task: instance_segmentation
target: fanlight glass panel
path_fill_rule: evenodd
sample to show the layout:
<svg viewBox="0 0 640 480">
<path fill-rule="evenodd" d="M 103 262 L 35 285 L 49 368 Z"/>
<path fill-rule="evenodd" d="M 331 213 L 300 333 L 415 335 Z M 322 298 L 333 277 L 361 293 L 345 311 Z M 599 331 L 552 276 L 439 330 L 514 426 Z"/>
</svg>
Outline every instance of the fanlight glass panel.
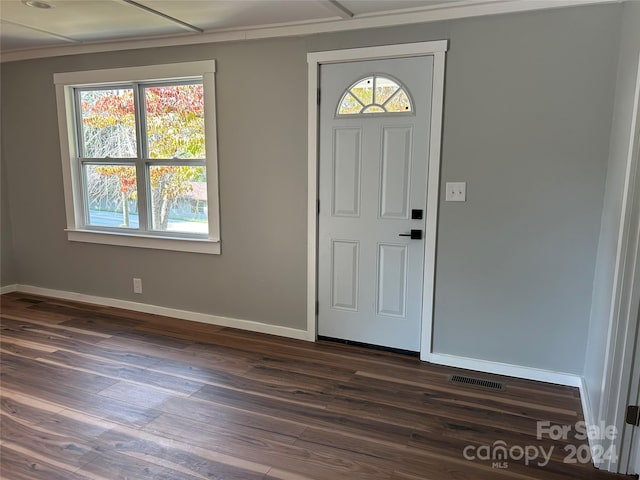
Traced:
<svg viewBox="0 0 640 480">
<path fill-rule="evenodd" d="M 399 90 L 385 105 L 385 107 L 388 112 L 404 112 L 411 111 L 411 104 L 408 96 L 404 90 Z"/>
<path fill-rule="evenodd" d="M 351 89 L 351 93 L 364 105 L 371 105 L 374 101 L 374 77 L 370 77 L 362 80 L 355 84 Z"/>
<path fill-rule="evenodd" d="M 413 111 L 413 107 L 409 96 L 405 89 L 395 81 L 387 77 L 378 75 L 371 75 L 360 80 L 355 83 L 345 91 L 339 103 L 336 115 L 374 114 L 387 113 L 405 113 Z"/>
</svg>

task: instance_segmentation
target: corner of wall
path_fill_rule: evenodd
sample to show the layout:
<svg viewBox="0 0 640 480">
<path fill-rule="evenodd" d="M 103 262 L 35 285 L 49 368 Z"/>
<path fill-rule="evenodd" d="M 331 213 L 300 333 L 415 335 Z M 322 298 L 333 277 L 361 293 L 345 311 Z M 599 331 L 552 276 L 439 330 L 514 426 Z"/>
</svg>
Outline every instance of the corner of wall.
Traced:
<svg viewBox="0 0 640 480">
<path fill-rule="evenodd" d="M 616 82 L 614 96 L 606 183 L 593 289 L 581 394 L 586 424 L 596 426 L 601 422 L 615 424 L 620 421 L 618 390 L 624 374 L 620 369 L 620 350 L 625 348 L 621 339 L 629 336 L 627 320 L 622 319 L 617 306 L 623 281 L 625 239 L 629 229 L 628 203 L 633 204 L 632 172 L 635 167 L 631 150 L 637 130 L 634 119 L 638 99 L 640 59 L 640 2 L 626 2 L 621 13 L 620 39 Z M 611 461 L 594 462 L 596 467 L 616 471 Z M 596 444 L 605 442 L 589 439 L 593 453 Z"/>
<path fill-rule="evenodd" d="M 3 129 L 4 123 L 0 120 L 0 155 L 1 159 L 0 164 L 0 209 L 0 286 L 5 286 L 13 284 L 17 281 L 17 272 L 15 260 L 15 252 L 13 246 L 13 234 L 6 168 L 6 159 L 4 141 L 5 137 Z"/>
</svg>

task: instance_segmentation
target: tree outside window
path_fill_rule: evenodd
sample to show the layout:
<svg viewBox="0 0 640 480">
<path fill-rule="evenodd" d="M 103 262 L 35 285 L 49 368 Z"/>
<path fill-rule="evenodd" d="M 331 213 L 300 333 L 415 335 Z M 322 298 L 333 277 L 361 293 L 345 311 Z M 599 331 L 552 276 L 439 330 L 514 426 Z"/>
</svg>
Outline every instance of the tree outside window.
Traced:
<svg viewBox="0 0 640 480">
<path fill-rule="evenodd" d="M 150 216 L 147 228 L 160 231 L 172 230 L 193 233 L 207 233 L 207 228 L 204 108 L 203 87 L 201 83 L 189 84 L 139 85 L 79 90 L 78 98 L 81 115 L 81 150 L 84 167 L 88 208 L 89 224 L 112 221 L 114 213 L 122 216 L 119 227 L 139 228 L 139 189 L 138 182 L 144 181 L 148 194 L 145 199 Z M 136 92 L 138 97 L 139 111 L 145 113 L 136 115 Z M 140 178 L 141 168 L 144 178 Z"/>
</svg>

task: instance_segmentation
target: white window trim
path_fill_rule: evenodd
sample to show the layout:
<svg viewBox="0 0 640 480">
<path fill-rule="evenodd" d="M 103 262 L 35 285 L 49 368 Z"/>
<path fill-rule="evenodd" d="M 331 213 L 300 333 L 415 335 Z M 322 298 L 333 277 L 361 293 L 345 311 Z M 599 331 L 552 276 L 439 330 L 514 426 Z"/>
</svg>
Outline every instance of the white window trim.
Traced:
<svg viewBox="0 0 640 480">
<path fill-rule="evenodd" d="M 134 247 L 214 254 L 220 254 L 220 229 L 216 110 L 215 77 L 215 60 L 98 70 L 58 73 L 54 74 L 54 81 L 56 88 L 57 107 L 66 213 L 66 230 L 69 241 L 74 241 Z M 204 97 L 206 102 L 205 116 L 206 157 L 209 235 L 205 238 L 192 238 L 167 235 L 151 235 L 147 232 L 136 233 L 132 232 L 103 231 L 83 228 L 82 215 L 82 188 L 79 180 L 78 163 L 74 161 L 77 154 L 76 129 L 71 127 L 75 124 L 73 88 L 98 84 L 190 78 L 201 76 L 203 80 Z"/>
</svg>

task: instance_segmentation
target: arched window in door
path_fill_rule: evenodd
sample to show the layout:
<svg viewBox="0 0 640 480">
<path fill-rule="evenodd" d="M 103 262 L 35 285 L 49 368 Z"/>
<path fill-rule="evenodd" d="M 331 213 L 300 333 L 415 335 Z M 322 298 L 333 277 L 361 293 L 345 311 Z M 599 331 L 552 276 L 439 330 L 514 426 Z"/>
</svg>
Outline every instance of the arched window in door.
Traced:
<svg viewBox="0 0 640 480">
<path fill-rule="evenodd" d="M 365 114 L 386 114 L 409 113 L 413 112 L 413 106 L 408 92 L 400 82 L 384 75 L 373 74 L 359 80 L 350 86 L 343 94 L 337 108 L 337 116 L 343 116 Z"/>
</svg>

